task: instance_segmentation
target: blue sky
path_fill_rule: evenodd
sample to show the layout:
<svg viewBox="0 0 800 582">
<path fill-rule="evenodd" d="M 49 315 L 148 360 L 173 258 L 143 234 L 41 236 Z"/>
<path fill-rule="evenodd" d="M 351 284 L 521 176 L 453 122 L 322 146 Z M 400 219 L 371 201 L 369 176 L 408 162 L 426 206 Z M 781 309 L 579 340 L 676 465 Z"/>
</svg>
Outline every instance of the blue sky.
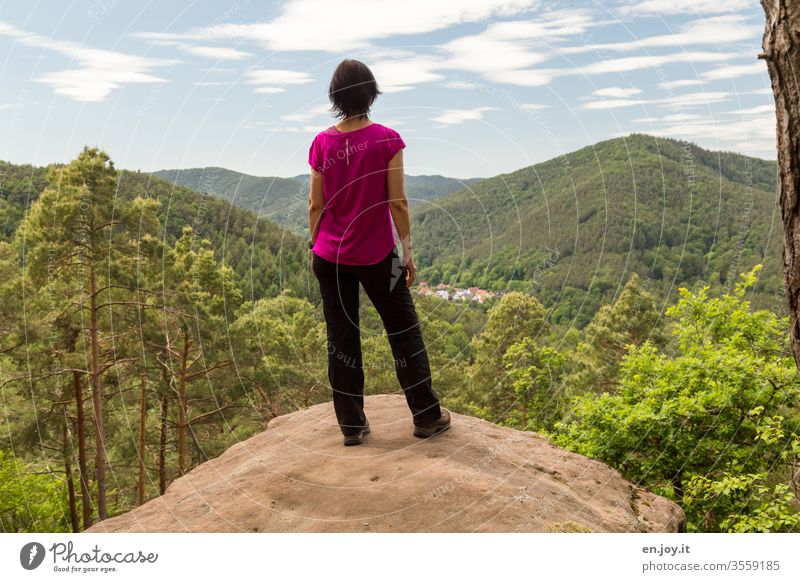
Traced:
<svg viewBox="0 0 800 582">
<path fill-rule="evenodd" d="M 509 172 L 604 139 L 639 132 L 691 140 L 711 149 L 733 150 L 774 160 L 774 110 L 766 66 L 755 58 L 760 51 L 764 17 L 759 4 L 750 0 L 621 0 L 575 3 L 514 0 L 383 1 L 289 0 L 282 2 L 153 2 L 115 0 L 0 3 L 0 160 L 41 165 L 72 159 L 84 145 L 97 145 L 108 151 L 119 167 L 144 171 L 217 165 L 260 176 L 289 176 L 307 172 L 307 147 L 315 133 L 332 124 L 326 90 L 334 67 L 343 58 L 358 58 L 372 67 L 383 93 L 373 108 L 372 119 L 395 128 L 405 138 L 407 174 L 440 174 L 464 178 Z"/>
</svg>

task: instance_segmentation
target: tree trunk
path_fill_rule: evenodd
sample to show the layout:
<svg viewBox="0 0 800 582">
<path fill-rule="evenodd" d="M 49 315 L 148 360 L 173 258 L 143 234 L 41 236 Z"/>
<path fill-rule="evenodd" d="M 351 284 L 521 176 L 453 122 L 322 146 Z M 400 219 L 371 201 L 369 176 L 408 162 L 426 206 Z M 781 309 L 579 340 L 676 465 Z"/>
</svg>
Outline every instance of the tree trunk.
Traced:
<svg viewBox="0 0 800 582">
<path fill-rule="evenodd" d="M 188 331 L 184 330 L 183 335 L 184 339 L 181 357 L 180 375 L 178 388 L 179 410 L 178 433 L 178 460 L 179 476 L 184 475 L 185 469 L 185 437 L 187 420 L 186 399 L 186 381 L 189 350 L 189 340 Z"/>
<path fill-rule="evenodd" d="M 69 427 L 69 423 L 67 410 L 65 405 L 64 413 L 63 432 L 63 452 L 64 458 L 65 478 L 67 483 L 71 528 L 74 533 L 80 532 L 80 526 L 77 509 L 77 505 L 75 487 L 72 474 L 72 454 L 70 450 L 71 438 Z"/>
<path fill-rule="evenodd" d="M 797 202 L 800 191 L 800 89 L 797 76 L 800 66 L 800 0 L 760 0 L 767 18 L 762 44 L 763 52 L 759 57 L 765 59 L 770 77 L 776 106 L 777 130 L 778 187 L 784 238 L 784 272 L 785 292 L 791 323 L 791 346 L 796 365 L 800 368 L 800 331 L 798 317 L 800 306 L 800 265 L 797 260 L 800 249 L 800 207 Z"/>
<path fill-rule="evenodd" d="M 672 483 L 674 494 L 678 502 L 682 502 L 684 497 L 683 476 L 682 471 L 678 471 L 672 478 Z"/>
<path fill-rule="evenodd" d="M 81 373 L 76 371 L 73 374 L 75 393 L 77 416 L 76 422 L 77 426 L 78 449 L 79 459 L 79 469 L 81 488 L 83 526 L 84 530 L 89 528 L 92 524 L 92 502 L 89 481 L 88 465 L 86 451 L 85 422 L 84 418 L 83 395 Z"/>
<path fill-rule="evenodd" d="M 103 398 L 100 371 L 99 338 L 97 296 L 97 283 L 94 263 L 90 262 L 89 268 L 90 288 L 90 322 L 91 366 L 92 399 L 96 434 L 96 447 L 95 466 L 96 476 L 98 520 L 101 521 L 107 518 L 105 450 L 104 439 L 103 406 Z"/>
<path fill-rule="evenodd" d="M 145 374 L 141 374 L 141 389 L 140 408 L 139 463 L 138 496 L 139 505 L 143 505 L 145 498 L 145 466 L 146 430 L 146 379 Z"/>
<path fill-rule="evenodd" d="M 166 488 L 166 451 L 167 445 L 168 399 L 167 395 L 163 395 L 161 399 L 161 424 L 159 450 L 159 491 L 162 496 L 165 492 Z"/>
</svg>

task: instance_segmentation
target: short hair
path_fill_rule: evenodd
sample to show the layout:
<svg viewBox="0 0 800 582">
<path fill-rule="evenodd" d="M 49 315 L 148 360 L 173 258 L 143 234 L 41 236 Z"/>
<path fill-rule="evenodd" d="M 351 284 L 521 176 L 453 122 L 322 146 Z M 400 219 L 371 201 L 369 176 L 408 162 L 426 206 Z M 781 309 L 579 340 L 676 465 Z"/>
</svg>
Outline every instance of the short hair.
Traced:
<svg viewBox="0 0 800 582">
<path fill-rule="evenodd" d="M 344 59 L 336 68 L 332 76 L 329 89 L 329 98 L 332 104 L 331 110 L 336 118 L 346 119 L 356 117 L 362 117 L 368 114 L 371 107 L 378 95 L 382 93 L 379 89 L 373 74 L 369 68 L 361 61 L 350 59 Z"/>
</svg>

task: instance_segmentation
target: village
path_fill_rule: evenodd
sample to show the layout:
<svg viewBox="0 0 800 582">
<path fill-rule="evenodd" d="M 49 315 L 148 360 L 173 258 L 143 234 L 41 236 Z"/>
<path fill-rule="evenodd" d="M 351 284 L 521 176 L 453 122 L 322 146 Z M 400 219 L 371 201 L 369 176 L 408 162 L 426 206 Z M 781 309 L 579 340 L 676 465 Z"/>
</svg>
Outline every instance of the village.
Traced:
<svg viewBox="0 0 800 582">
<path fill-rule="evenodd" d="M 451 301 L 475 301 L 481 304 L 491 299 L 502 296 L 502 292 L 498 291 L 490 291 L 475 286 L 465 288 L 455 287 L 444 283 L 440 283 L 434 286 L 430 286 L 427 281 L 419 281 L 419 285 L 416 290 L 419 295 L 424 296 L 434 296 Z"/>
</svg>

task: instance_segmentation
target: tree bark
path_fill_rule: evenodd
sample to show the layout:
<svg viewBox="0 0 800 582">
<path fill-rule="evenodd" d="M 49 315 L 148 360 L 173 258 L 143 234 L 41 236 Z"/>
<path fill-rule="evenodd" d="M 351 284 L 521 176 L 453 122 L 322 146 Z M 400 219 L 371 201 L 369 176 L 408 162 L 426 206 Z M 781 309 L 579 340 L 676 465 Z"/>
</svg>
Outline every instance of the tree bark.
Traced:
<svg viewBox="0 0 800 582">
<path fill-rule="evenodd" d="M 103 410 L 103 398 L 100 374 L 99 333 L 97 295 L 98 295 L 96 274 L 94 262 L 92 260 L 89 265 L 90 293 L 90 336 L 92 397 L 94 417 L 96 446 L 95 464 L 97 493 L 98 520 L 101 521 L 107 518 L 106 480 Z"/>
<path fill-rule="evenodd" d="M 162 394 L 161 403 L 161 424 L 159 450 L 159 491 L 162 496 L 165 492 L 166 488 L 166 455 L 168 427 L 168 397 Z"/>
<path fill-rule="evenodd" d="M 178 429 L 178 461 L 179 475 L 182 476 L 185 472 L 185 440 L 187 412 L 186 397 L 186 392 L 187 371 L 189 352 L 190 347 L 188 331 L 184 330 L 183 335 L 183 349 L 181 355 L 180 375 L 178 385 L 179 414 Z"/>
<path fill-rule="evenodd" d="M 785 293 L 791 324 L 791 347 L 796 364 L 800 369 L 800 331 L 798 317 L 800 310 L 800 265 L 797 260 L 800 249 L 800 207 L 797 202 L 800 191 L 800 88 L 797 75 L 800 71 L 800 0 L 760 0 L 766 16 L 765 30 L 762 42 L 763 53 L 758 56 L 766 61 L 776 105 L 776 124 L 779 198 L 783 223 L 784 243 L 784 271 Z"/>
<path fill-rule="evenodd" d="M 73 377 L 75 392 L 77 419 L 76 418 L 77 430 L 80 480 L 81 486 L 82 507 L 83 529 L 88 529 L 92 524 L 92 502 L 89 481 L 88 465 L 86 451 L 85 422 L 84 415 L 82 381 L 80 372 L 73 372 Z"/>
<path fill-rule="evenodd" d="M 63 430 L 63 451 L 64 459 L 65 477 L 67 484 L 70 515 L 70 522 L 72 530 L 75 534 L 80 531 L 80 526 L 77 509 L 76 493 L 72 473 L 72 454 L 70 450 L 71 438 L 69 427 L 69 422 L 67 410 L 65 405 L 64 409 Z"/>
<path fill-rule="evenodd" d="M 145 374 L 141 374 L 140 418 L 139 437 L 139 467 L 138 490 L 138 499 L 139 505 L 143 505 L 145 498 L 145 458 L 146 436 L 146 378 Z"/>
</svg>

